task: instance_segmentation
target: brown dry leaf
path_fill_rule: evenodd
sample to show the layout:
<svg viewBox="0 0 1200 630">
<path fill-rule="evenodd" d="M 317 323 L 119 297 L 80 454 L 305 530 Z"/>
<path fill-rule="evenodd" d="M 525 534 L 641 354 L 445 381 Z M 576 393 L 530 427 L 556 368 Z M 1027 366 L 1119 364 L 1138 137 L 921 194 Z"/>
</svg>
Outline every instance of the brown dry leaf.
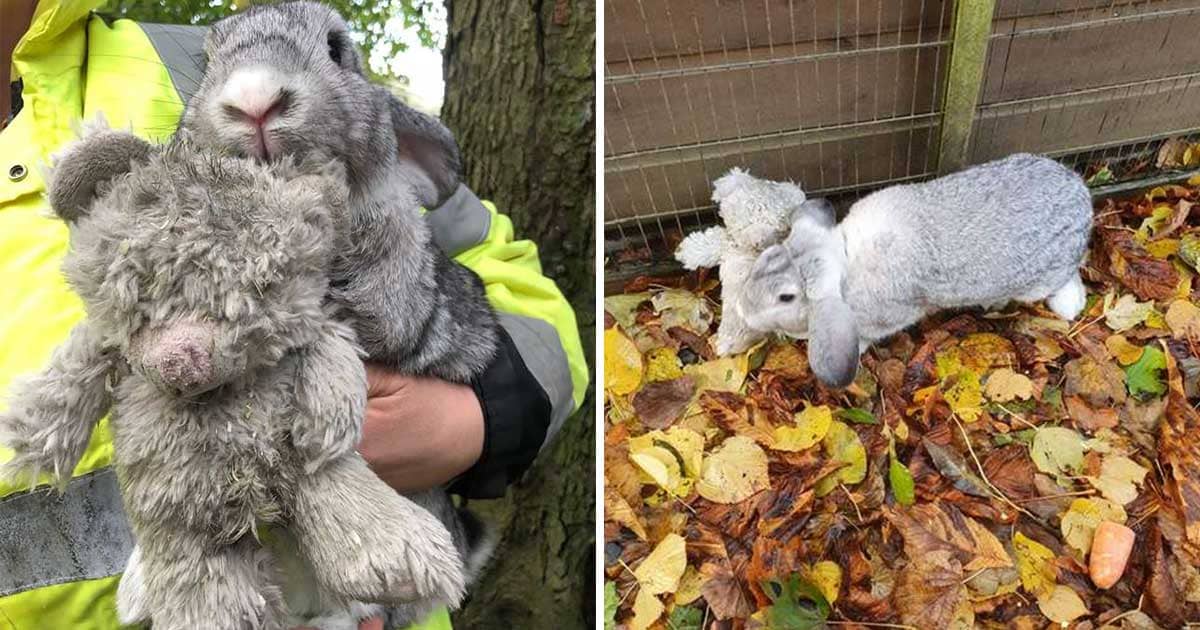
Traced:
<svg viewBox="0 0 1200 630">
<path fill-rule="evenodd" d="M 1120 505 L 1125 505 L 1137 498 L 1138 492 L 1137 488 L 1142 482 L 1149 470 L 1124 456 L 1110 454 L 1103 459 L 1098 477 L 1088 477 L 1088 481 L 1106 498 Z"/>
<path fill-rule="evenodd" d="M 773 448 L 775 444 L 774 428 L 760 410 L 747 406 L 745 398 L 737 394 L 726 392 L 703 392 L 699 399 L 700 406 L 713 421 L 728 431 L 749 437 L 767 448 Z"/>
<path fill-rule="evenodd" d="M 1166 324 L 1172 332 L 1172 336 L 1177 339 L 1194 338 L 1200 336 L 1200 308 L 1187 300 L 1182 299 L 1172 302 L 1165 315 Z"/>
<path fill-rule="evenodd" d="M 1066 624 L 1089 613 L 1088 609 L 1084 602 L 1074 590 L 1064 585 L 1055 585 L 1049 594 L 1038 598 L 1038 607 L 1046 617 L 1059 624 Z"/>
<path fill-rule="evenodd" d="M 1064 369 L 1066 380 L 1064 391 L 1065 396 L 1079 395 L 1093 408 L 1123 404 L 1127 396 L 1124 372 L 1114 364 L 1100 361 L 1088 355 L 1084 355 L 1067 363 Z"/>
<path fill-rule="evenodd" d="M 1119 410 L 1109 407 L 1102 407 L 1098 409 L 1094 409 L 1078 396 L 1065 396 L 1064 401 L 1069 417 L 1081 428 L 1094 432 L 1103 428 L 1111 428 L 1117 426 L 1119 419 Z"/>
<path fill-rule="evenodd" d="M 948 503 L 914 505 L 905 510 L 897 509 L 884 513 L 896 526 L 904 538 L 911 557 L 911 546 L 921 549 L 937 547 L 954 550 L 965 571 L 972 572 L 988 568 L 1013 567 L 1012 561 L 997 537 L 975 520 L 962 514 L 957 508 Z M 942 545 L 933 544 L 934 539 Z"/>
<path fill-rule="evenodd" d="M 604 497 L 604 520 L 613 521 L 623 525 L 643 540 L 647 540 L 647 533 L 639 517 L 626 500 L 615 491 L 606 487 Z"/>
<path fill-rule="evenodd" d="M 761 369 L 767 371 L 775 372 L 786 378 L 794 380 L 806 380 L 810 374 L 809 364 L 806 354 L 795 343 L 779 343 L 770 348 Z"/>
<path fill-rule="evenodd" d="M 968 593 L 962 582 L 962 567 L 952 552 L 945 548 L 924 552 L 907 551 L 911 561 L 899 574 L 892 595 L 892 600 L 904 624 L 919 628 L 949 628 L 963 601 L 967 599 Z"/>
<path fill-rule="evenodd" d="M 1170 262 L 1153 257 L 1141 246 L 1135 240 L 1131 232 L 1116 226 L 1101 226 L 1099 230 L 1101 238 L 1101 249 L 1107 253 L 1109 272 L 1120 282 L 1132 291 L 1142 300 L 1164 300 L 1172 297 L 1179 280 L 1178 273 Z"/>
<path fill-rule="evenodd" d="M 704 598 L 717 619 L 723 620 L 749 617 L 753 610 L 738 579 L 728 569 L 718 569 L 707 572 L 709 576 L 701 590 Z"/>
<path fill-rule="evenodd" d="M 690 377 L 685 376 L 671 380 L 646 383 L 633 397 L 633 406 L 642 422 L 647 427 L 653 429 L 664 429 L 675 422 L 693 397 L 695 386 L 694 380 Z"/>
<path fill-rule="evenodd" d="M 1200 414 L 1190 404 L 1184 394 L 1182 380 L 1175 360 L 1171 353 L 1167 352 L 1168 378 L 1168 391 L 1165 417 L 1159 426 L 1159 451 L 1160 459 L 1171 473 L 1166 489 L 1168 497 L 1174 502 L 1184 518 L 1186 537 L 1191 543 L 1200 545 L 1200 475 L 1195 474 L 1200 468 Z"/>
</svg>

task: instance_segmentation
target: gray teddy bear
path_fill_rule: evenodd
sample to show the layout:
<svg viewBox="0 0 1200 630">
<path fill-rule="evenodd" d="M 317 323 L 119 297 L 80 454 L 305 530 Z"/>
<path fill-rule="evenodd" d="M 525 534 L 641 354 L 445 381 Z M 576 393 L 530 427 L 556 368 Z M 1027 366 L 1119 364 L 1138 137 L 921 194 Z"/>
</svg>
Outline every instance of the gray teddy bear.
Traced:
<svg viewBox="0 0 1200 630">
<path fill-rule="evenodd" d="M 88 314 L 55 352 L 43 373 L 19 381 L 0 420 L 0 441 L 17 453 L 0 471 L 9 476 L 48 473 L 65 483 L 83 452 L 95 423 L 110 411 L 116 467 L 127 514 L 139 546 L 136 575 L 121 582 L 135 585 L 137 605 L 150 616 L 156 630 L 279 628 L 291 623 L 273 554 L 258 541 L 257 525 L 272 523 L 291 537 L 319 585 L 321 600 L 344 607 L 354 600 L 400 605 L 419 600 L 452 605 L 462 600 L 468 573 L 450 532 L 434 515 L 379 481 L 356 451 L 365 402 L 365 371 L 353 329 L 330 316 L 328 272 L 348 220 L 345 174 L 335 161 L 265 164 L 201 153 L 184 134 L 165 147 L 154 147 L 131 134 L 93 125 L 58 158 L 48 180 L 50 206 L 71 228 L 71 246 L 62 269 Z"/>
</svg>

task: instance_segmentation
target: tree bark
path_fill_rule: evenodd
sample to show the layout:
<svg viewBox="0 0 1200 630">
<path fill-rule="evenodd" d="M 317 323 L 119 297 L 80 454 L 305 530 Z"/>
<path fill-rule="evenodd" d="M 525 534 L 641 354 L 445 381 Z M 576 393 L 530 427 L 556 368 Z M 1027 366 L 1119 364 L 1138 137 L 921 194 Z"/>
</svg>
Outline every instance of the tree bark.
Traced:
<svg viewBox="0 0 1200 630">
<path fill-rule="evenodd" d="M 482 198 L 493 200 L 513 221 L 517 236 L 538 242 L 545 273 L 557 282 L 575 309 L 589 366 L 593 366 L 594 313 L 595 101 L 594 85 L 595 5 L 592 0 L 447 0 L 448 30 L 444 61 L 446 92 L 442 116 L 462 148 L 467 183 Z M 481 510 L 502 522 L 502 541 L 493 561 L 455 620 L 455 627 L 477 629 L 581 629 L 594 627 L 594 466 L 595 452 L 593 398 L 591 387 L 583 406 L 521 482 L 510 489 L 507 498 Z"/>
</svg>

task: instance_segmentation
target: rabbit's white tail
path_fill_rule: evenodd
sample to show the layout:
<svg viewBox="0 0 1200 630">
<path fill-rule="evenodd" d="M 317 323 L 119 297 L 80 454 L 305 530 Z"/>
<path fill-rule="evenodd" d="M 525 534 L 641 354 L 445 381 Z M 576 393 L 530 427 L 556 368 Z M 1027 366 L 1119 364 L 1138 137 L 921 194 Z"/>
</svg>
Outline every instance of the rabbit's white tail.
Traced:
<svg viewBox="0 0 1200 630">
<path fill-rule="evenodd" d="M 718 226 L 690 234 L 680 243 L 675 252 L 675 257 L 687 270 L 694 270 L 701 267 L 714 267 L 719 265 L 722 254 L 727 245 L 727 236 L 724 228 Z"/>
</svg>

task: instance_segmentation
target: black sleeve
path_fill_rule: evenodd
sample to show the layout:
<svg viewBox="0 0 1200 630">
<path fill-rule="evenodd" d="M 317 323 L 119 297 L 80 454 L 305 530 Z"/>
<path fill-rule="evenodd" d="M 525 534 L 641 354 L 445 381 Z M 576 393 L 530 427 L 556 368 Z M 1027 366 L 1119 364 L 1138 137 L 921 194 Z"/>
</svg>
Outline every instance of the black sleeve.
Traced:
<svg viewBox="0 0 1200 630">
<path fill-rule="evenodd" d="M 545 391 L 527 367 L 508 332 L 499 327 L 500 345 L 494 359 L 484 372 L 471 382 L 481 405 L 485 426 L 485 437 L 481 458 L 474 466 L 450 483 L 448 491 L 466 498 L 486 499 L 503 497 L 508 485 L 518 480 L 531 465 L 544 443 L 552 416 L 551 403 Z"/>
</svg>

